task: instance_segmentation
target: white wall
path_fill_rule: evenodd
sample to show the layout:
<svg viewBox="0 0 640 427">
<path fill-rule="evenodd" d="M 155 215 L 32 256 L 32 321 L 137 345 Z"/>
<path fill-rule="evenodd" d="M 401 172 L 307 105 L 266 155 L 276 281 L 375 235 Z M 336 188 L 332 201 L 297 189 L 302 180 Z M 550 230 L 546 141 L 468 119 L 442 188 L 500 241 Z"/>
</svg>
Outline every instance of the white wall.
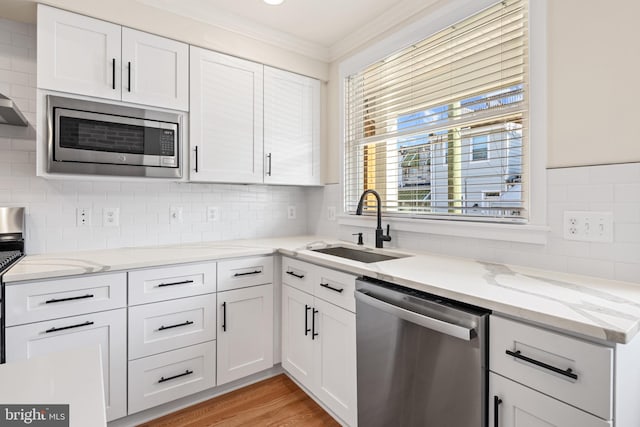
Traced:
<svg viewBox="0 0 640 427">
<path fill-rule="evenodd" d="M 24 206 L 28 207 L 27 228 L 27 253 L 38 253 L 148 245 L 304 234 L 307 230 L 305 189 L 293 187 L 197 184 L 161 182 L 156 183 L 46 180 L 35 176 L 35 140 L 3 138 L 0 127 L 0 206 Z M 35 26 L 7 20 L 0 19 L 0 92 L 11 97 L 19 106 L 31 123 L 35 123 L 36 75 L 36 53 Z M 120 208 L 120 227 L 102 227 L 102 208 Z M 76 228 L 75 211 L 79 206 L 92 208 L 92 227 Z M 174 225 L 169 224 L 170 206 L 183 206 L 184 219 L 182 224 Z M 206 222 L 206 206 L 217 206 L 220 210 L 220 221 Z M 297 207 L 297 220 L 287 220 L 287 208 L 290 204 Z"/>
</svg>

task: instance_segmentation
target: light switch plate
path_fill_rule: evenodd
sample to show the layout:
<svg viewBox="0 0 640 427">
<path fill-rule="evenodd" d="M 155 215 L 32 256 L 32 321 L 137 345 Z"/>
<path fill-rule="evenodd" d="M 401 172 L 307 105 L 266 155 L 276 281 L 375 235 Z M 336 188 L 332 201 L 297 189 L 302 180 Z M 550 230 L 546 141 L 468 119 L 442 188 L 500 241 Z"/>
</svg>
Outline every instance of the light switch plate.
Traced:
<svg viewBox="0 0 640 427">
<path fill-rule="evenodd" d="M 613 214 L 609 212 L 570 211 L 569 211 L 564 211 L 563 235 L 566 240 L 597 242 L 613 242 Z"/>
</svg>

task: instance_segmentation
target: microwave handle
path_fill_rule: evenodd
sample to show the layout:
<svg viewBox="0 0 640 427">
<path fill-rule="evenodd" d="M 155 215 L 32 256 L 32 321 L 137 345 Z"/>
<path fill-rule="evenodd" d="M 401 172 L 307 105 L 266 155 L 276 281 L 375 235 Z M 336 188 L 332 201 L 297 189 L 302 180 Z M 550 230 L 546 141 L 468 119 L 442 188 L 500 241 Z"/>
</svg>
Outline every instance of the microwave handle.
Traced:
<svg viewBox="0 0 640 427">
<path fill-rule="evenodd" d="M 195 152 L 195 165 L 194 170 L 197 174 L 198 172 L 198 146 L 195 146 L 194 150 Z"/>
</svg>

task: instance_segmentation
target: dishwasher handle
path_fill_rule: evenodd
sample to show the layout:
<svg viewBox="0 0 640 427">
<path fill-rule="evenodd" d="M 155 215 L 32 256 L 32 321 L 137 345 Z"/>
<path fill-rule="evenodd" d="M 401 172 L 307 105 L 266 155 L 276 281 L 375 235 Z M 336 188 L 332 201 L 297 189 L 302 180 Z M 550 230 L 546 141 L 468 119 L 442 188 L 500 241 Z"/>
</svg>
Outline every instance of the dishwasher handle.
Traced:
<svg viewBox="0 0 640 427">
<path fill-rule="evenodd" d="M 402 319 L 426 328 L 464 340 L 469 341 L 476 337 L 476 333 L 475 328 L 470 328 L 454 324 L 427 316 L 423 315 L 383 301 L 360 291 L 355 291 L 355 298 L 366 304 L 379 309 Z"/>
</svg>

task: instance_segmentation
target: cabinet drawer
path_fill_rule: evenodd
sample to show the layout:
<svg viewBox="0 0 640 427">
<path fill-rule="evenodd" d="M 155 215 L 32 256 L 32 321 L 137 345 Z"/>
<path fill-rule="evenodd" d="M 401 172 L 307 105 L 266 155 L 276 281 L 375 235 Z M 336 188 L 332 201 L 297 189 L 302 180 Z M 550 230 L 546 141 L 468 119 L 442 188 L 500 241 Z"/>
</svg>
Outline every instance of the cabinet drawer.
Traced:
<svg viewBox="0 0 640 427">
<path fill-rule="evenodd" d="M 216 294 L 198 296 L 137 306 L 129 308 L 129 360 L 135 359 L 215 339 L 216 333 Z"/>
<path fill-rule="evenodd" d="M 204 343 L 136 360 L 129 362 L 129 385 L 128 389 L 129 415 L 215 386 L 215 340 Z"/>
<path fill-rule="evenodd" d="M 129 285 L 129 305 L 135 305 L 203 294 L 216 292 L 216 262 L 208 262 L 210 263 L 191 264 L 160 268 L 133 271 L 128 273 Z"/>
<path fill-rule="evenodd" d="M 314 286 L 314 295 L 329 302 L 355 313 L 355 284 L 356 276 L 349 274 L 321 267 L 317 267 L 317 271 Z"/>
<path fill-rule="evenodd" d="M 222 291 L 241 288 L 258 285 L 272 283 L 273 281 L 273 257 L 268 256 L 266 257 L 255 257 L 224 261 L 218 262 L 218 291 Z"/>
<path fill-rule="evenodd" d="M 313 294 L 313 282 L 314 284 L 313 276 L 316 271 L 317 266 L 299 260 L 283 257 L 282 260 L 282 282 L 297 289 Z"/>
<path fill-rule="evenodd" d="M 34 282 L 6 286 L 5 294 L 6 298 L 6 325 L 10 326 L 47 320 L 119 308 L 126 306 L 126 273 L 94 275 Z"/>
<path fill-rule="evenodd" d="M 495 372 L 605 419 L 612 419 L 613 349 L 522 323 L 492 315 L 490 322 L 490 370 Z M 553 368 L 557 368 L 566 374 L 554 372 Z M 516 356 L 505 353 L 508 351 L 516 354 Z M 568 377 L 574 374 L 577 378 Z M 534 362 L 542 362 L 542 366 Z"/>
</svg>

